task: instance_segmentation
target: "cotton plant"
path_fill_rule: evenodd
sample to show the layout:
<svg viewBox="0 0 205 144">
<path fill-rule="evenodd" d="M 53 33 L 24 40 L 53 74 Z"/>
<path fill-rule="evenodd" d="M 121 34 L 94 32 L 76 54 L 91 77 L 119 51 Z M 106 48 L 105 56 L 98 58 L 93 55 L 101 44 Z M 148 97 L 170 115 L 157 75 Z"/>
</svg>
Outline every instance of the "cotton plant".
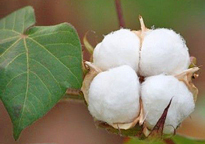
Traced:
<svg viewBox="0 0 205 144">
<path fill-rule="evenodd" d="M 171 100 L 171 105 L 168 110 L 162 133 L 167 134 L 174 134 L 176 129 L 178 128 L 185 118 L 189 117 L 192 112 L 194 111 L 198 90 L 192 82 L 192 78 L 197 75 L 196 72 L 200 69 L 197 67 L 188 68 L 192 62 L 184 39 L 173 30 L 165 28 L 150 29 L 146 28 L 142 18 L 140 15 L 141 30 L 131 30 L 122 28 L 118 30 L 105 35 L 104 39 L 96 46 L 93 52 L 93 61 L 85 63 L 89 71 L 84 80 L 82 90 L 90 113 L 96 121 L 100 121 L 105 123 L 118 130 L 122 129 L 126 130 L 131 129 L 137 125 L 143 127 L 143 132 L 146 137 L 150 134 L 164 112 L 165 109 Z"/>
<path fill-rule="evenodd" d="M 91 61 L 84 61 L 83 59 L 81 43 L 76 30 L 69 23 L 64 23 L 52 26 L 35 26 L 35 18 L 34 9 L 30 6 L 20 9 L 1 19 L 0 24 L 0 98 L 9 114 L 13 125 L 13 136 L 16 141 L 24 129 L 45 115 L 53 107 L 60 101 L 64 101 L 68 99 L 76 99 L 84 101 L 97 126 L 105 129 L 113 133 L 126 136 L 135 136 L 141 139 L 146 139 L 158 135 L 172 135 L 180 125 L 194 110 L 197 98 L 198 90 L 192 82 L 192 79 L 198 77 L 197 71 L 200 69 L 196 66 L 196 58 L 190 56 L 185 40 L 179 34 L 172 30 L 167 28 L 147 29 L 141 16 L 139 18 L 141 26 L 141 30 L 132 30 L 127 28 L 123 28 L 123 21 L 120 10 L 119 0 L 116 0 L 116 6 L 118 13 L 121 28 L 104 36 L 103 40 L 93 49 L 85 37 L 84 38 L 85 47 L 90 53 Z"/>
</svg>

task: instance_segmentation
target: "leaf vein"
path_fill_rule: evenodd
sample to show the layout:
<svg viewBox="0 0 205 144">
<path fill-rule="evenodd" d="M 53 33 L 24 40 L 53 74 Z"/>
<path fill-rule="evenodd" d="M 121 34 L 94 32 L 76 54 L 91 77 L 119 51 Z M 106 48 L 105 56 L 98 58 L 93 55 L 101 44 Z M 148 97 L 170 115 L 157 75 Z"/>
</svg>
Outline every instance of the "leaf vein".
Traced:
<svg viewBox="0 0 205 144">
<path fill-rule="evenodd" d="M 5 67 L 5 69 L 12 63 L 16 60 L 14 59 L 16 59 L 23 54 L 25 54 L 25 52 L 23 52 L 21 53 L 16 56 L 9 62 L 7 64 Z"/>
<path fill-rule="evenodd" d="M 22 34 L 14 30 L 4 28 L 0 30 L 1 31 L 11 31 L 19 35 Z"/>
<path fill-rule="evenodd" d="M 10 79 L 5 88 L 6 89 L 11 82 L 16 78 L 22 75 L 27 73 L 28 72 L 25 72 L 21 73 Z"/>
<path fill-rule="evenodd" d="M 46 69 L 51 75 L 58 85 L 61 90 L 61 88 L 59 82 L 57 80 L 50 70 L 44 65 L 40 62 L 39 62 L 34 59 L 30 59 L 34 61 Z"/>
<path fill-rule="evenodd" d="M 18 40 L 14 42 L 11 46 L 4 51 L 0 56 L 1 58 L 7 51 L 11 50 L 9 49 L 11 48 L 18 43 L 21 39 L 20 37 Z"/>
<path fill-rule="evenodd" d="M 14 37 L 10 37 L 5 39 L 0 40 L 0 43 L 5 43 L 3 42 L 8 41 L 15 38 L 20 37 L 18 36 L 12 36 Z"/>
<path fill-rule="evenodd" d="M 37 115 L 38 113 L 35 107 L 31 101 L 27 100 L 31 105 L 33 108 L 36 114 L 34 114 L 31 112 L 29 113 L 31 113 L 36 116 L 34 117 L 37 118 Z"/>
<path fill-rule="evenodd" d="M 52 102 L 51 95 L 52 95 L 48 87 L 45 83 L 35 72 L 31 71 L 30 72 L 32 73 L 38 78 L 45 87 L 49 93 L 50 104 Z"/>
<path fill-rule="evenodd" d="M 19 118 L 19 122 L 17 126 L 17 129 L 19 129 L 21 122 L 24 112 L 27 99 L 28 95 L 29 83 L 29 58 L 28 60 L 29 56 L 28 53 L 28 49 L 25 38 L 24 39 L 24 44 L 26 52 L 27 62 L 27 73 L 26 71 L 27 75 L 26 89 L 25 96 L 23 106 L 20 119 Z"/>
<path fill-rule="evenodd" d="M 23 23 L 23 27 L 22 32 L 22 34 L 25 28 L 25 20 L 26 12 L 26 8 L 24 11 Z"/>
<path fill-rule="evenodd" d="M 32 95 L 40 102 L 40 103 L 43 107 L 44 110 L 45 108 L 43 104 L 39 98 L 34 94 L 30 92 L 28 93 Z"/>
<path fill-rule="evenodd" d="M 12 30 L 14 30 L 15 25 L 16 21 L 15 23 L 16 19 L 16 12 L 15 10 L 14 16 L 14 20 Z"/>
<path fill-rule="evenodd" d="M 60 31 L 56 32 L 48 33 L 45 34 L 34 36 L 30 38 L 35 38 L 33 39 L 40 37 L 52 35 L 62 33 L 69 33 L 73 34 L 69 31 Z"/>
<path fill-rule="evenodd" d="M 21 94 L 18 94 L 14 96 L 10 99 L 8 100 L 11 101 L 20 95 L 24 93 L 19 93 Z"/>
</svg>

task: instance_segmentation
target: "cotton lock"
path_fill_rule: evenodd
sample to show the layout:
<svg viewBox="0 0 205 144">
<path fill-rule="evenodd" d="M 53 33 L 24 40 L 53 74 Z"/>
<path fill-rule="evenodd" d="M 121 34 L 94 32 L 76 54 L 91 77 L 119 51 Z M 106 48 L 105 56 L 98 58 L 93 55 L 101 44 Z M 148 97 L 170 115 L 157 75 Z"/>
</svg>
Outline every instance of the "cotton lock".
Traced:
<svg viewBox="0 0 205 144">
<path fill-rule="evenodd" d="M 111 125 L 118 123 L 129 123 L 131 122 L 138 116 L 140 107 L 139 100 L 139 94 L 140 86 L 139 79 L 135 72 L 131 67 L 127 66 L 119 66 L 121 67 L 114 68 L 104 72 L 99 73 L 93 80 L 90 86 L 88 97 L 88 108 L 92 116 L 98 120 L 106 122 Z"/>
<path fill-rule="evenodd" d="M 173 76 L 168 76 L 161 74 L 162 75 L 153 76 L 146 78 L 145 82 L 142 85 L 141 94 L 144 110 L 146 117 L 146 123 L 148 128 L 151 129 L 154 127 L 161 116 L 164 110 L 172 98 L 172 102 L 168 112 L 164 126 L 164 131 L 162 131 L 166 134 L 170 134 L 173 133 L 175 129 L 179 126 L 181 122 L 191 114 L 194 110 L 195 105 L 193 97 L 193 95 L 189 90 L 185 84 L 184 82 L 180 81 L 176 78 Z"/>
<path fill-rule="evenodd" d="M 159 28 L 161 29 L 150 30 L 146 32 L 143 39 L 142 44 L 140 55 L 140 75 L 145 76 L 150 76 L 157 75 L 163 73 L 173 75 L 181 73 L 181 72 L 189 67 L 190 61 L 188 50 L 188 49 L 183 38 L 172 30 L 163 28 Z"/>
<path fill-rule="evenodd" d="M 120 29 L 105 36 L 102 42 L 98 44 L 94 50 L 93 57 L 93 63 L 102 70 L 107 70 L 111 68 L 118 67 L 116 66 L 128 65 L 134 69 L 136 72 L 138 69 L 139 58 L 140 40 L 134 33 L 127 29 Z"/>
</svg>

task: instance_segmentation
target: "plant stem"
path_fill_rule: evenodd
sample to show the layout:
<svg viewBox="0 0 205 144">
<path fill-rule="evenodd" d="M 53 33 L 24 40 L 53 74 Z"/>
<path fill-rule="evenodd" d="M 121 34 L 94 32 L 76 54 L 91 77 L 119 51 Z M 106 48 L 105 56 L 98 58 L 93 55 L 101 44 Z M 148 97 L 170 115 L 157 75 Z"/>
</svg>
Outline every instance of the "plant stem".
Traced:
<svg viewBox="0 0 205 144">
<path fill-rule="evenodd" d="M 119 26 L 122 28 L 126 27 L 125 26 L 125 22 L 123 16 L 121 4 L 120 0 L 115 0 L 115 4 L 117 13 L 118 14 Z"/>
<path fill-rule="evenodd" d="M 67 101 L 68 99 L 79 100 L 84 100 L 84 98 L 83 94 L 80 89 L 76 89 L 68 88 L 64 96 L 61 100 L 62 101 Z"/>
</svg>

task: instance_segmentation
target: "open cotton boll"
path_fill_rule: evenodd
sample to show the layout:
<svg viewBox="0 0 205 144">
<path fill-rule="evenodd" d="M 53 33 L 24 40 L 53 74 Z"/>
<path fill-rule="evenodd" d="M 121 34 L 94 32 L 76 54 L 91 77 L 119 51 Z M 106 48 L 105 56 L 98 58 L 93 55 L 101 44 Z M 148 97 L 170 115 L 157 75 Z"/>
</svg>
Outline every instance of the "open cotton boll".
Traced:
<svg viewBox="0 0 205 144">
<path fill-rule="evenodd" d="M 136 71 L 138 70 L 139 56 L 140 41 L 138 37 L 134 33 L 127 29 L 120 29 L 105 36 L 102 42 L 98 44 L 94 50 L 93 57 L 93 63 L 102 70 L 108 70 L 108 69 L 123 65 L 128 65 L 134 69 Z"/>
<path fill-rule="evenodd" d="M 164 127 L 164 133 L 167 134 L 173 133 L 175 128 L 186 118 L 193 112 L 195 105 L 192 94 L 184 83 L 180 81 L 176 78 L 173 76 L 168 76 L 161 74 L 163 75 L 151 76 L 153 77 L 148 77 L 142 85 L 141 94 L 144 110 L 146 117 L 146 123 L 149 129 L 151 129 L 154 127 L 161 116 L 164 110 L 167 106 L 172 98 L 172 102 L 167 115 Z"/>
<path fill-rule="evenodd" d="M 163 28 L 159 28 L 161 29 L 152 30 L 145 35 L 142 45 L 141 49 L 140 66 L 140 74 L 143 76 L 151 76 L 163 73 L 170 74 L 174 75 L 179 73 L 188 68 L 189 64 L 190 64 L 190 60 L 187 46 L 186 46 L 185 42 L 181 36 L 172 30 L 167 29 Z"/>
<path fill-rule="evenodd" d="M 96 118 L 98 120 L 106 122 L 111 125 L 115 123 L 126 123 L 131 122 L 138 116 L 140 107 L 139 102 L 139 92 L 140 86 L 139 79 L 135 72 L 131 67 L 127 66 L 119 66 L 121 67 L 114 68 L 104 72 L 99 73 L 93 80 L 90 86 L 88 97 L 88 108 L 92 116 Z"/>
</svg>

